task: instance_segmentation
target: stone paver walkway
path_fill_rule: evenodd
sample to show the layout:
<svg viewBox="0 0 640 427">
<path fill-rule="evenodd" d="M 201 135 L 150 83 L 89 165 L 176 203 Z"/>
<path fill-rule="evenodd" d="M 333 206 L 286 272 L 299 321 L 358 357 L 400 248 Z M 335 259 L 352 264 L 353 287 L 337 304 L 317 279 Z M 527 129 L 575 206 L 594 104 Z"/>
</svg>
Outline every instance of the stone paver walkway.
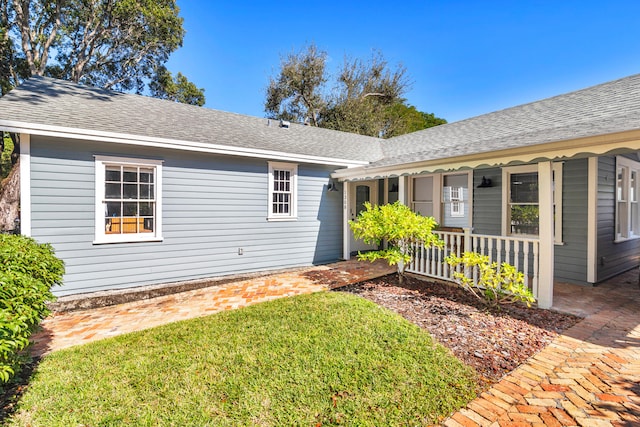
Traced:
<svg viewBox="0 0 640 427">
<path fill-rule="evenodd" d="M 638 286 L 638 273 L 634 270 L 594 288 L 563 284 L 556 284 L 554 296 L 554 309 L 586 316 L 584 320 L 568 330 L 551 344 L 444 422 L 447 427 L 472 426 L 495 427 L 580 426 L 640 427 L 640 290 Z M 372 264 L 355 261 L 347 261 L 334 264 L 269 275 L 171 295 L 95 309 L 56 314 L 43 321 L 43 330 L 34 336 L 36 354 L 45 354 L 51 351 L 125 333 L 282 297 L 325 290 L 387 274 L 394 271 L 383 263 Z"/>
<path fill-rule="evenodd" d="M 554 309 L 587 317 L 566 331 L 551 344 L 478 397 L 465 408 L 452 416 L 443 424 L 448 427 L 471 426 L 503 427 L 572 426 L 596 427 L 603 426 L 640 426 L 640 293 L 637 269 L 592 288 L 565 284 L 556 285 L 554 295 Z"/>
</svg>

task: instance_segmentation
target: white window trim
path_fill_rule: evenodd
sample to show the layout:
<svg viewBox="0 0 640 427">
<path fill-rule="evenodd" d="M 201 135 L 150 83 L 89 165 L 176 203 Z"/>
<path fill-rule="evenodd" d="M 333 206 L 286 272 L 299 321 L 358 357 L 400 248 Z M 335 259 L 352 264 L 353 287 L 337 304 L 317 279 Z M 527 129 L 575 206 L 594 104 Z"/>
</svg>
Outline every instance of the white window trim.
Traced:
<svg viewBox="0 0 640 427">
<path fill-rule="evenodd" d="M 162 160 L 143 159 L 123 157 L 119 157 L 95 155 L 95 228 L 94 244 L 125 243 L 158 241 L 162 241 Z M 105 233 L 104 217 L 105 179 L 105 169 L 107 164 L 112 164 L 132 166 L 152 167 L 155 168 L 155 191 L 156 207 L 155 229 L 154 233 L 108 234 Z"/>
<path fill-rule="evenodd" d="M 293 163 L 273 162 L 268 162 L 268 193 L 267 216 L 268 221 L 297 221 L 297 212 L 298 196 L 297 192 L 298 172 L 298 165 Z M 273 213 L 273 195 L 274 179 L 273 174 L 274 170 L 288 170 L 291 174 L 291 204 L 289 213 L 285 214 L 277 214 Z"/>
<path fill-rule="evenodd" d="M 502 236 L 511 236 L 509 224 L 509 207 L 510 175 L 513 174 L 538 172 L 538 164 L 506 167 L 502 168 Z M 562 229 L 563 229 L 562 215 L 563 177 L 563 162 L 553 162 L 552 167 L 554 178 L 553 183 L 554 187 L 553 191 L 553 195 L 555 211 L 554 230 L 554 243 L 557 245 L 563 245 Z M 522 237 L 532 237 L 537 238 L 537 235 L 518 235 Z"/>
<path fill-rule="evenodd" d="M 636 171 L 636 180 L 640 179 L 640 163 L 622 156 L 616 156 L 615 177 L 615 237 L 614 241 L 615 243 L 627 241 L 629 240 L 640 239 L 640 235 L 633 234 L 633 227 L 631 223 L 631 209 L 632 203 L 628 196 L 631 171 Z M 617 190 L 618 186 L 617 183 L 618 167 L 625 167 L 627 172 L 624 178 L 626 183 L 627 201 L 625 202 L 627 207 L 627 226 L 625 231 L 625 235 L 618 234 L 617 232 L 620 220 L 619 205 Z M 639 198 L 637 192 L 639 188 L 638 182 L 636 182 L 636 199 Z M 640 203 L 637 200 L 636 203 Z"/>
</svg>

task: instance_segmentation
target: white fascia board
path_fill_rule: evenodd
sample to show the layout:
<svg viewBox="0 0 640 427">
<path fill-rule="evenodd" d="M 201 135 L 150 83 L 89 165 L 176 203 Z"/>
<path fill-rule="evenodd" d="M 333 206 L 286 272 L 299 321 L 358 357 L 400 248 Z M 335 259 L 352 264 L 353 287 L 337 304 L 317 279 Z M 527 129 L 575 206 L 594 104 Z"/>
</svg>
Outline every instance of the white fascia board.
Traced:
<svg viewBox="0 0 640 427">
<path fill-rule="evenodd" d="M 370 162 L 291 153 L 207 143 L 125 134 L 91 130 L 62 127 L 21 122 L 0 120 L 0 129 L 13 133 L 27 133 L 32 135 L 47 136 L 62 138 L 77 139 L 141 146 L 200 152 L 256 158 L 267 158 L 290 162 L 321 164 L 350 167 L 366 165 Z"/>
</svg>

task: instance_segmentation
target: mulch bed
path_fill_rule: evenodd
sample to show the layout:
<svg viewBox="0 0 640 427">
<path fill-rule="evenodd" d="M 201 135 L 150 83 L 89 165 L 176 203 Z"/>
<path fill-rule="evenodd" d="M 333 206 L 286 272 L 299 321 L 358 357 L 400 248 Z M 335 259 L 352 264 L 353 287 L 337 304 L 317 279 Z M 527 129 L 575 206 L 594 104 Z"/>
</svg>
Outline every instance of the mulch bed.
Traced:
<svg viewBox="0 0 640 427">
<path fill-rule="evenodd" d="M 476 369 L 484 386 L 496 382 L 546 346 L 560 333 L 580 321 L 581 317 L 515 304 L 505 305 L 495 308 L 486 306 L 470 293 L 452 284 L 424 280 L 411 276 L 406 276 L 403 285 L 399 284 L 397 275 L 393 274 L 365 282 L 336 289 L 357 294 L 398 313 L 408 320 L 425 329 L 440 343 L 451 350 L 460 360 Z"/>
</svg>

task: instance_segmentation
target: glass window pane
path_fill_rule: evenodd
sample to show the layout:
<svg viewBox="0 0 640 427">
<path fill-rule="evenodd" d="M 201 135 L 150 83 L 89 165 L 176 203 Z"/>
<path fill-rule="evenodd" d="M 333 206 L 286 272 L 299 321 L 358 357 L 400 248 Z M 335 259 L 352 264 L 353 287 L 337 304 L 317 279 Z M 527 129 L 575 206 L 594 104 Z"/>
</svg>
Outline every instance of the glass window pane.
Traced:
<svg viewBox="0 0 640 427">
<path fill-rule="evenodd" d="M 617 173 L 617 201 L 621 201 L 625 200 L 624 189 L 624 169 L 626 168 L 619 167 Z"/>
<path fill-rule="evenodd" d="M 126 234 L 137 233 L 138 231 L 138 226 L 142 221 L 142 219 L 140 219 L 133 217 L 124 217 L 126 218 L 122 218 L 122 233 L 128 233 Z"/>
<path fill-rule="evenodd" d="M 119 183 L 107 183 L 105 186 L 105 197 L 108 199 L 120 199 L 121 197 L 121 184 Z"/>
<path fill-rule="evenodd" d="M 129 203 L 131 202 L 126 202 L 122 204 L 123 206 L 123 216 L 137 216 L 138 212 L 138 204 L 137 202 Z"/>
<path fill-rule="evenodd" d="M 147 183 L 152 183 L 154 182 L 153 169 L 150 169 L 140 168 L 140 182 Z"/>
<path fill-rule="evenodd" d="M 124 168 L 123 175 L 123 181 L 126 182 L 137 182 L 138 180 L 137 168 Z"/>
<path fill-rule="evenodd" d="M 106 175 L 105 180 L 108 181 L 113 181 L 118 182 L 121 180 L 120 173 L 120 168 L 118 167 L 106 167 Z"/>
<path fill-rule="evenodd" d="M 123 192 L 124 194 L 123 198 L 126 199 L 137 199 L 138 197 L 138 185 L 136 184 L 123 184 Z"/>
<path fill-rule="evenodd" d="M 145 200 L 153 199 L 154 197 L 153 188 L 153 184 L 140 184 L 140 199 Z"/>
<path fill-rule="evenodd" d="M 119 234 L 121 231 L 121 218 L 117 217 L 119 218 L 106 218 L 105 221 L 105 233 L 108 234 Z"/>
<path fill-rule="evenodd" d="M 539 207 L 536 205 L 511 205 L 511 234 L 538 235 L 539 221 Z"/>
<path fill-rule="evenodd" d="M 141 202 L 139 205 L 139 215 L 142 216 L 153 216 L 154 210 L 154 203 L 150 202 Z"/>
<path fill-rule="evenodd" d="M 141 227 L 139 231 L 140 232 L 153 232 L 154 228 L 154 223 L 153 218 L 144 218 L 141 223 Z"/>
<path fill-rule="evenodd" d="M 358 185 L 356 188 L 356 215 L 365 210 L 364 203 L 366 202 L 370 202 L 370 187 L 366 185 Z"/>
<path fill-rule="evenodd" d="M 119 202 L 108 202 L 106 203 L 105 216 L 108 217 L 118 217 L 122 216 L 121 213 L 121 203 Z"/>
<path fill-rule="evenodd" d="M 511 174 L 510 177 L 511 202 L 516 203 L 538 203 L 538 175 L 536 171 L 531 173 L 525 173 Z"/>
</svg>

